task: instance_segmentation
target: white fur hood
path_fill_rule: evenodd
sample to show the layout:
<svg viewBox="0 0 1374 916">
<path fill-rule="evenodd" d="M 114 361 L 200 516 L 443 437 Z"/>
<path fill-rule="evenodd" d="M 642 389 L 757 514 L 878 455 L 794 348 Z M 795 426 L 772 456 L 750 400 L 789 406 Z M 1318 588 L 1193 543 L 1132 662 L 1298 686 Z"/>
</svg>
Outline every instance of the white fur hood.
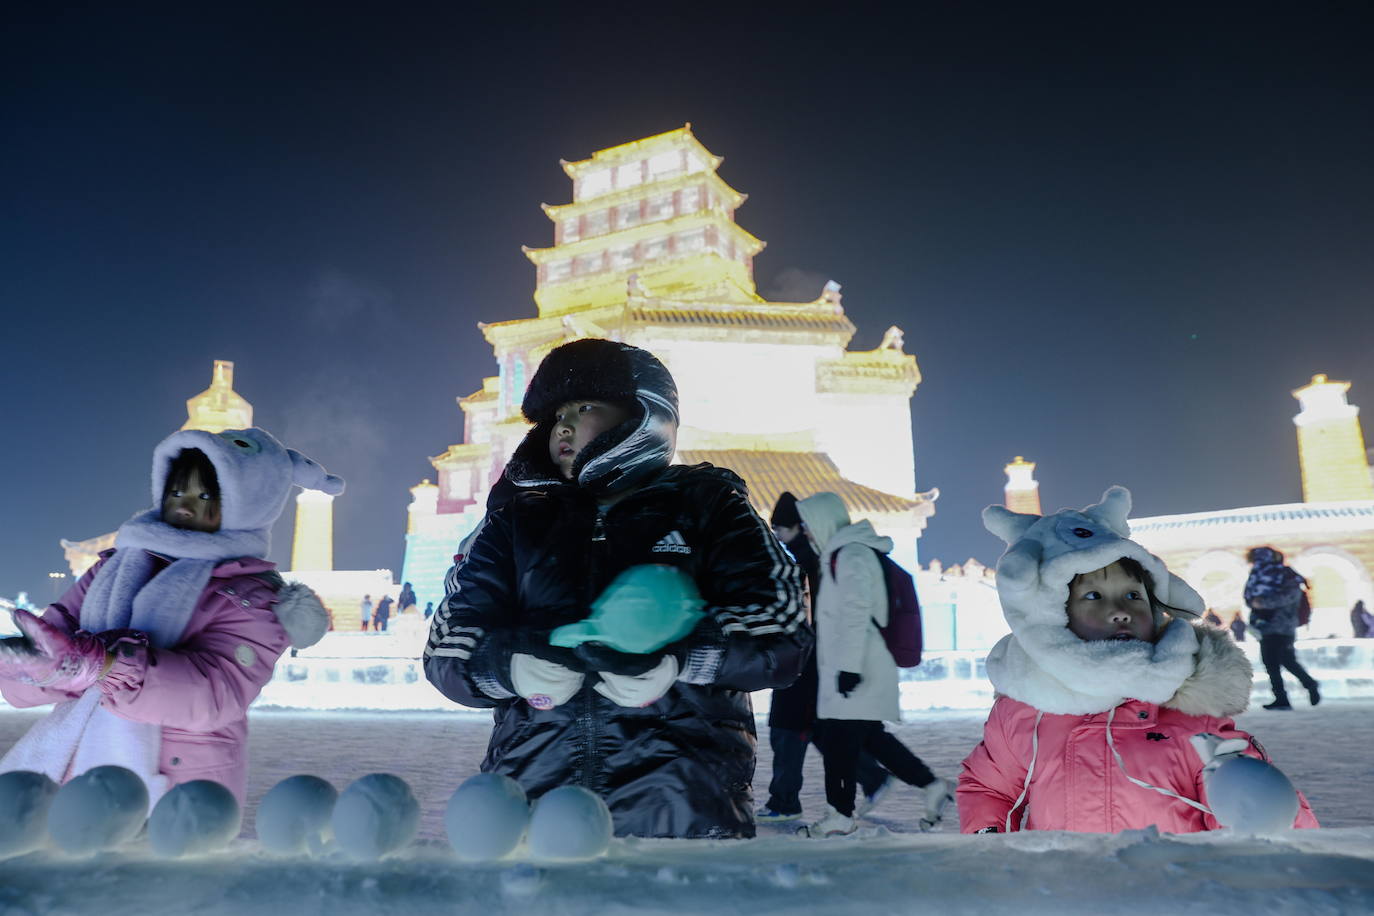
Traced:
<svg viewBox="0 0 1374 916">
<path fill-rule="evenodd" d="M 1014 633 L 1002 638 L 987 658 L 987 674 L 997 692 L 1051 714 L 1085 715 L 1104 712 L 1129 699 L 1143 700 L 1192 715 L 1233 716 L 1248 708 L 1253 674 L 1249 660 L 1224 630 L 1174 619 L 1156 644 L 1108 641 L 1083 641 L 1062 627 L 1063 639 L 1053 656 L 1058 662 L 1043 665 L 1026 651 Z"/>
<path fill-rule="evenodd" d="M 303 649 L 318 643 L 328 630 L 329 614 L 314 591 L 304 584 L 296 582 L 288 582 L 277 591 L 277 599 L 272 610 L 286 631 L 294 648 Z"/>
</svg>

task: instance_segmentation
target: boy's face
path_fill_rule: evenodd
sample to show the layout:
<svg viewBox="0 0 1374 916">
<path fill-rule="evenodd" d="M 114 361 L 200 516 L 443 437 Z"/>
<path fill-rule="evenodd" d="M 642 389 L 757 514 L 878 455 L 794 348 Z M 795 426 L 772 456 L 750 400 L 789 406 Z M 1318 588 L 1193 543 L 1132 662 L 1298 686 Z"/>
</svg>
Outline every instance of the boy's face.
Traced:
<svg viewBox="0 0 1374 916">
<path fill-rule="evenodd" d="M 1145 585 L 1129 574 L 1116 562 L 1105 568 L 1077 576 L 1070 584 L 1070 593 L 1067 609 L 1069 621 L 1068 628 L 1082 640 L 1122 640 L 1135 639 L 1153 643 L 1155 633 L 1152 610 Z"/>
<path fill-rule="evenodd" d="M 630 413 L 624 408 L 604 401 L 586 400 L 566 403 L 555 412 L 554 422 L 550 435 L 549 448 L 550 456 L 564 479 L 572 479 L 572 468 L 577 456 L 587 444 L 603 433 L 616 427 L 630 418 Z"/>
<path fill-rule="evenodd" d="M 217 532 L 221 523 L 221 500 L 212 497 L 203 484 L 198 469 L 191 468 L 183 483 L 174 482 L 167 488 L 162 505 L 162 521 L 177 528 L 206 532 Z"/>
</svg>

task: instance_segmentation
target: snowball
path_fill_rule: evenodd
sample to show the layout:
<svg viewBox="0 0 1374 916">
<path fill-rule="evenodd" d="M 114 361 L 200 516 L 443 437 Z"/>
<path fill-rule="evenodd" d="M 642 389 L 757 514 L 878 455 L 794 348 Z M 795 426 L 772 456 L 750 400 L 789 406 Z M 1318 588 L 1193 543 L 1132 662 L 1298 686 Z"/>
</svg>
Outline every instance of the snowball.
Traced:
<svg viewBox="0 0 1374 916">
<path fill-rule="evenodd" d="M 333 831 L 340 847 L 352 857 L 362 860 L 376 860 L 407 845 L 415 836 L 418 830 L 420 810 L 417 800 L 405 781 L 391 774 L 375 773 L 360 778 L 347 787 L 339 797 L 332 816 Z"/>
<path fill-rule="evenodd" d="M 223 847 L 238 834 L 242 820 L 242 813 L 236 798 L 225 786 L 211 780 L 196 780 L 174 786 L 158 801 L 148 821 L 148 839 L 153 850 L 158 856 L 169 857 L 204 854 Z"/>
<path fill-rule="evenodd" d="M 503 858 L 514 851 L 524 836 L 530 820 L 530 811 L 524 790 L 512 779 L 501 774 L 480 773 L 466 780 L 451 796 L 445 812 L 445 825 L 450 842 L 459 858 L 469 861 L 486 861 Z"/>
<path fill-rule="evenodd" d="M 58 790 L 57 785 L 45 774 L 28 771 L 12 771 L 0 774 L 0 858 L 22 855 L 40 849 L 47 842 L 47 817 L 52 801 Z"/>
<path fill-rule="evenodd" d="M 148 810 L 149 796 L 146 786 L 138 775 L 123 767 L 108 765 L 93 768 L 69 781 L 57 791 L 48 812 L 48 829 L 54 843 L 65 852 L 73 854 L 88 854 L 116 846 L 134 837 L 142 826 Z"/>
<path fill-rule="evenodd" d="M 296 775 L 280 781 L 262 798 L 256 813 L 256 828 L 260 844 L 269 852 L 282 855 L 320 854 L 329 836 L 330 822 L 340 793 L 328 782 L 314 775 Z"/>
<path fill-rule="evenodd" d="M 1252 757 L 1238 756 L 1225 762 L 1211 773 L 1206 783 L 1208 804 L 1221 824 L 1242 833 L 1269 834 L 1291 828 L 1299 807 L 1296 791 L 1286 775 L 1268 763 Z"/>
<path fill-rule="evenodd" d="M 548 792 L 535 803 L 531 817 L 528 840 L 531 853 L 535 858 L 551 860 L 579 860 L 595 858 L 605 853 L 611 840 L 613 828 L 611 815 L 604 801 L 596 794 L 580 786 L 563 786 Z"/>
</svg>

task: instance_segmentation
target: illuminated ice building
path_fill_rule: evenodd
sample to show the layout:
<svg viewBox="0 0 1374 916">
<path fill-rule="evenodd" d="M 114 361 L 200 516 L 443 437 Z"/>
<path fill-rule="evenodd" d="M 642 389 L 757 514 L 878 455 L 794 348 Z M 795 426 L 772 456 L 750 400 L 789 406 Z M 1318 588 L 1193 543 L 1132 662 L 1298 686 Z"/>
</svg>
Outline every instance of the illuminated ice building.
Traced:
<svg viewBox="0 0 1374 916">
<path fill-rule="evenodd" d="M 1374 485 L 1356 405 L 1346 402 L 1350 384 L 1316 374 L 1308 384 L 1292 392 L 1301 407 L 1295 418 L 1302 480 L 1303 502 L 1134 519 L 1130 522 L 1134 538 L 1155 553 L 1198 590 L 1216 614 L 1228 622 L 1243 607 L 1242 590 L 1250 568 L 1244 557 L 1249 547 L 1269 545 L 1283 551 L 1287 563 L 1308 579 L 1313 610 L 1310 625 L 1298 631 L 1300 640 L 1351 636 L 1350 607 L 1359 599 L 1374 608 Z"/>
<path fill-rule="evenodd" d="M 840 286 L 832 281 L 814 302 L 768 302 L 756 292 L 751 262 L 765 244 L 734 222 L 735 211 L 746 199 L 716 172 L 722 160 L 699 143 L 689 126 L 596 152 L 586 160 L 561 163 L 572 184 L 572 202 L 543 208 L 553 225 L 554 245 L 524 250 L 536 269 L 536 317 L 479 325 L 495 356 L 497 373 L 472 394 L 457 399 L 464 416 L 464 440 L 431 460 L 438 478 L 413 487 L 402 580 L 413 582 L 421 603 L 442 598 L 442 582 L 458 542 L 481 520 L 489 488 L 528 429 L 519 409 L 526 386 L 545 354 L 566 341 L 586 337 L 618 339 L 652 351 L 675 376 L 682 404 L 676 461 L 727 466 L 745 478 L 755 507 L 766 517 L 784 489 L 802 497 L 826 489 L 842 495 L 854 518 L 867 518 L 896 541 L 895 559 L 915 570 L 919 536 L 934 508 L 935 491 L 916 492 L 910 400 L 921 377 L 914 357 L 905 353 L 902 330 L 890 327 L 876 350 L 847 350 L 856 329 L 842 306 Z"/>
</svg>

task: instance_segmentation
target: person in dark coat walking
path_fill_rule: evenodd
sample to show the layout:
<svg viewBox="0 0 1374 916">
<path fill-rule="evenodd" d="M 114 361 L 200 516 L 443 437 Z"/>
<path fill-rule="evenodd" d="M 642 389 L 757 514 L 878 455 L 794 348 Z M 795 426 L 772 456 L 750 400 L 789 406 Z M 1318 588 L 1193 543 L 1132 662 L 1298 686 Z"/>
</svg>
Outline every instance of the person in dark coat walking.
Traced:
<svg viewBox="0 0 1374 916">
<path fill-rule="evenodd" d="M 1318 683 L 1297 660 L 1294 647 L 1300 605 L 1306 580 L 1298 573 L 1283 563 L 1283 554 L 1270 546 L 1251 548 L 1247 555 L 1252 568 L 1244 588 L 1244 599 L 1251 610 L 1250 627 L 1260 634 L 1261 658 L 1270 679 L 1275 701 L 1263 707 L 1270 710 L 1288 710 L 1292 708 L 1282 677 L 1283 667 L 1293 673 L 1308 692 L 1313 707 L 1321 701 Z"/>
<path fill-rule="evenodd" d="M 583 785 L 606 800 L 618 836 L 731 838 L 754 836 L 751 787 L 755 763 L 755 730 L 749 691 L 791 685 L 812 645 L 798 568 L 748 502 L 742 481 L 732 472 L 707 465 L 671 466 L 678 422 L 676 388 L 666 368 L 648 352 L 626 344 L 592 339 L 563 344 L 544 358 L 524 397 L 521 410 L 533 426 L 504 471 L 515 492 L 505 504 L 491 508 L 452 574 L 448 595 L 436 610 L 424 659 L 425 676 L 446 696 L 463 705 L 494 708 L 494 726 L 481 770 L 514 778 L 533 800 L 562 785 Z M 599 640 L 570 648 L 552 643 L 556 630 L 588 619 L 591 608 L 607 623 L 620 606 L 607 588 L 622 572 L 648 564 L 675 567 L 694 582 L 703 604 L 699 622 L 688 634 L 646 654 L 619 652 Z M 633 613 L 653 613 L 651 600 Z"/>
<path fill-rule="evenodd" d="M 1354 638 L 1374 638 L 1374 615 L 1367 609 L 1364 600 L 1358 600 L 1352 607 L 1350 614 L 1353 634 Z"/>
<path fill-rule="evenodd" d="M 405 582 L 396 603 L 397 613 L 402 614 L 408 613 L 416 606 L 417 602 L 415 593 L 410 582 Z"/>
<path fill-rule="evenodd" d="M 376 632 L 385 632 L 387 629 L 393 600 L 389 595 L 383 597 L 378 603 L 373 618 L 373 630 Z"/>
<path fill-rule="evenodd" d="M 1237 642 L 1244 641 L 1247 627 L 1243 614 L 1238 611 L 1234 615 L 1229 625 L 1233 638 Z"/>
<path fill-rule="evenodd" d="M 792 686 L 773 691 L 768 721 L 770 746 L 773 756 L 768 802 L 754 814 L 757 822 L 775 822 L 797 821 L 802 815 L 800 793 L 803 783 L 803 766 L 808 745 L 816 741 L 815 729 L 818 679 L 815 651 L 808 654 L 801 676 Z M 770 521 L 775 534 L 789 550 L 802 568 L 813 608 L 818 593 L 819 577 L 819 559 L 804 533 L 795 495 L 784 491 L 777 500 Z M 892 786 L 890 774 L 867 753 L 860 754 L 857 778 L 864 797 L 858 807 L 860 815 L 870 810 Z"/>
</svg>

